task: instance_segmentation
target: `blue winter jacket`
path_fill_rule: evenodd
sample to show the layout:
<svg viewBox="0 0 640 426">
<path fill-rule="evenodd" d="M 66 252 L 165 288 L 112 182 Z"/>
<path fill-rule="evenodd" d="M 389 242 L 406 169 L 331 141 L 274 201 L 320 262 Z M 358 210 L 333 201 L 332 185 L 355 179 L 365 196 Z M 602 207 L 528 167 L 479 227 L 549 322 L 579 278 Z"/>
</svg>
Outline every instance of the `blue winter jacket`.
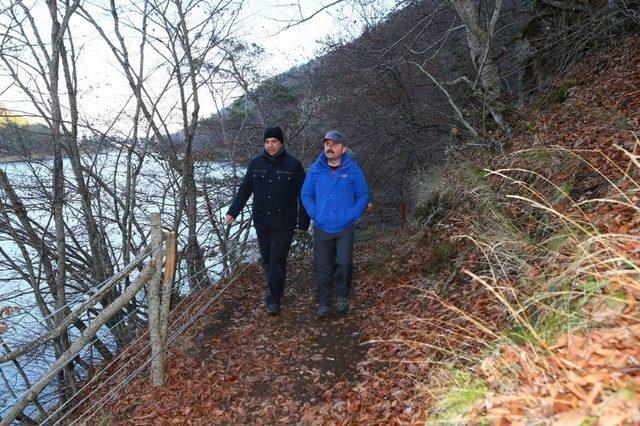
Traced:
<svg viewBox="0 0 640 426">
<path fill-rule="evenodd" d="M 368 189 L 363 172 L 355 162 L 350 160 L 349 154 L 345 153 L 342 158 L 342 164 L 334 173 L 328 164 L 326 155 L 321 153 L 317 161 L 312 164 L 305 179 L 301 192 L 301 197 L 304 207 L 316 226 L 329 233 L 337 233 L 352 225 L 358 220 L 365 209 L 368 201 Z"/>
</svg>

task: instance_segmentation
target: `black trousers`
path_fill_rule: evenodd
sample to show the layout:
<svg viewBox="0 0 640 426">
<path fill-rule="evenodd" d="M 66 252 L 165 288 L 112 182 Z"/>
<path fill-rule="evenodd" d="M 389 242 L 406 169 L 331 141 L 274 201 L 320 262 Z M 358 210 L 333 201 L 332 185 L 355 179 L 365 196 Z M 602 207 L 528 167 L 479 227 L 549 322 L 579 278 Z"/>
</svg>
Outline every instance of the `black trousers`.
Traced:
<svg viewBox="0 0 640 426">
<path fill-rule="evenodd" d="M 334 278 L 335 280 L 335 296 L 341 298 L 347 298 L 349 294 L 352 280 L 354 236 L 354 226 L 351 226 L 337 233 L 328 233 L 316 227 L 314 229 L 314 267 L 317 290 L 317 300 L 319 305 L 328 306 L 332 305 Z"/>
<path fill-rule="evenodd" d="M 284 290 L 286 275 L 286 263 L 287 257 L 292 241 L 294 230 L 277 231 L 271 230 L 256 230 L 261 258 L 267 280 L 267 294 L 265 300 L 267 305 L 276 304 L 280 307 L 280 303 Z"/>
</svg>

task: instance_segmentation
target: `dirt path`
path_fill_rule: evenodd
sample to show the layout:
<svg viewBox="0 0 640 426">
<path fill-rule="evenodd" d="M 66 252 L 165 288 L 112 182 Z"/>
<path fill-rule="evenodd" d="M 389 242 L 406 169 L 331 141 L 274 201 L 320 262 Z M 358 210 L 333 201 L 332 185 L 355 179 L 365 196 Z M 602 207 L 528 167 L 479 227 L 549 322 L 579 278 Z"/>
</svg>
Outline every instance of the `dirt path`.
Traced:
<svg viewBox="0 0 640 426">
<path fill-rule="evenodd" d="M 304 260 L 291 264 L 281 316 L 271 317 L 264 312 L 262 300 L 263 296 L 259 274 L 254 275 L 255 281 L 243 294 L 225 302 L 222 310 L 205 317 L 192 344 L 192 357 L 207 369 L 218 369 L 222 367 L 229 373 L 232 384 L 224 389 L 231 401 L 241 399 L 244 403 L 226 408 L 245 417 L 249 423 L 296 420 L 295 413 L 320 401 L 324 392 L 339 382 L 354 383 L 357 376 L 357 364 L 365 355 L 367 348 L 360 329 L 361 312 L 357 304 L 346 317 L 333 316 L 326 320 L 316 320 L 315 315 L 315 289 L 312 276 Z"/>
<path fill-rule="evenodd" d="M 346 317 L 334 315 L 322 321 L 315 318 L 315 287 L 309 257 L 290 262 L 281 315 L 273 317 L 266 314 L 263 301 L 264 284 L 260 268 L 255 264 L 195 323 L 177 345 L 167 363 L 166 387 L 153 390 L 142 380 L 134 385 L 120 400 L 103 415 L 103 419 L 115 423 L 187 423 L 200 424 L 223 423 L 318 423 L 317 410 L 319 405 L 329 405 L 329 409 L 344 409 L 344 401 L 333 401 L 334 392 L 351 388 L 359 379 L 358 363 L 363 360 L 369 346 L 361 329 L 370 293 L 357 291 L 358 281 L 356 273 L 351 311 Z"/>
</svg>

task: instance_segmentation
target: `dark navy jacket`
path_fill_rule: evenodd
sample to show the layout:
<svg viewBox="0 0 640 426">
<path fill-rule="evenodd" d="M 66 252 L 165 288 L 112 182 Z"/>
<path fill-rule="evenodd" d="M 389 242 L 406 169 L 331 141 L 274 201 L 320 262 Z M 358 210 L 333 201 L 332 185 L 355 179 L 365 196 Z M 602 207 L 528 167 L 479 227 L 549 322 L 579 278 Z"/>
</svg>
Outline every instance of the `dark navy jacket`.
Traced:
<svg viewBox="0 0 640 426">
<path fill-rule="evenodd" d="M 251 160 L 245 175 L 231 206 L 226 214 L 236 218 L 249 198 L 253 193 L 253 215 L 254 225 L 257 230 L 265 230 L 286 231 L 295 229 L 308 230 L 310 220 L 300 200 L 300 191 L 305 178 L 305 172 L 300 162 L 284 150 L 273 158 L 265 152 Z"/>
<path fill-rule="evenodd" d="M 329 233 L 337 233 L 352 225 L 359 219 L 366 207 L 368 199 L 368 188 L 362 171 L 356 162 L 352 161 L 346 152 L 342 157 L 342 165 L 334 172 L 328 165 L 326 155 L 322 153 L 310 168 L 302 189 L 301 195 L 304 206 L 317 227 Z"/>
</svg>

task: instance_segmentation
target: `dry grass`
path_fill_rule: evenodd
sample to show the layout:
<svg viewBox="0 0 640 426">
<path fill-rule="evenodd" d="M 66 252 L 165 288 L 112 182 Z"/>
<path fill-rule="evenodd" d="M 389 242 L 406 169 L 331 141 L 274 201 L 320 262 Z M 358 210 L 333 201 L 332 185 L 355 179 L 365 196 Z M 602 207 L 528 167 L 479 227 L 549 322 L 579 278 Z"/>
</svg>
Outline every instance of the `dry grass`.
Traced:
<svg viewBox="0 0 640 426">
<path fill-rule="evenodd" d="M 606 187 L 576 196 L 562 181 L 575 172 L 573 168 L 564 173 L 545 164 L 537 169 L 510 167 L 486 171 L 491 183 L 481 180 L 474 182 L 483 186 L 448 185 L 458 191 L 457 207 L 464 212 L 461 217 L 450 214 L 449 219 L 452 223 L 469 221 L 464 234 L 451 237 L 473 243 L 480 259 L 464 263 L 462 273 L 489 293 L 510 316 L 509 326 L 499 331 L 494 320 L 462 309 L 431 291 L 428 296 L 454 312 L 464 325 L 436 324 L 444 341 L 451 342 L 451 346 L 434 345 L 443 355 L 433 376 L 428 379 L 429 397 L 435 400 L 428 423 L 470 423 L 595 424 L 605 417 L 613 419 L 612 424 L 631 424 L 640 420 L 640 336 L 640 313 L 637 307 L 640 296 L 640 179 L 640 141 L 635 133 L 633 149 L 617 146 L 610 152 L 569 150 L 561 147 L 545 148 L 546 152 L 572 159 L 573 164 L 606 183 Z M 460 349 L 460 341 L 475 341 L 475 353 Z M 531 150 L 510 155 L 531 155 Z M 603 363 L 601 354 L 612 361 Z M 501 199 L 500 191 L 508 191 Z"/>
</svg>

